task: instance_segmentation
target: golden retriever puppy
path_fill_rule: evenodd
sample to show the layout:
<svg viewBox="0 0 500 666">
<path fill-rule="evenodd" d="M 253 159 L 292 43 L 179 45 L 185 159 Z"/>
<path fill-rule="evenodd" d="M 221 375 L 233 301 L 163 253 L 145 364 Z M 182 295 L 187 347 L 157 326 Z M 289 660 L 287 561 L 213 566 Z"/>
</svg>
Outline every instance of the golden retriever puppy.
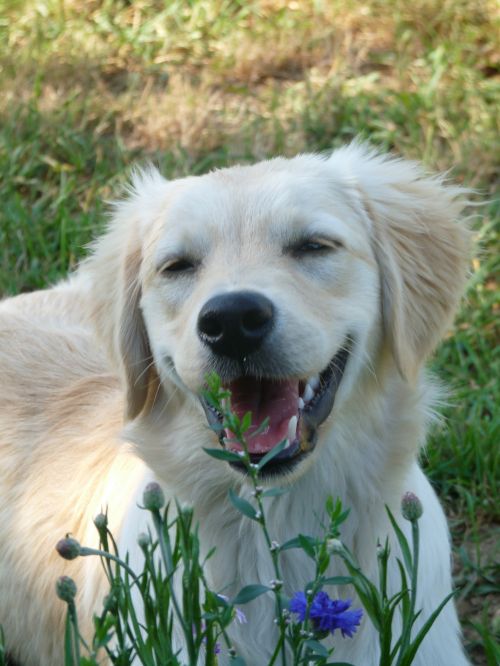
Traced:
<svg viewBox="0 0 500 666">
<path fill-rule="evenodd" d="M 232 393 L 233 407 L 239 414 L 252 409 L 256 423 L 269 416 L 269 430 L 250 440 L 250 452 L 256 461 L 286 436 L 289 445 L 272 464 L 272 483 L 291 486 L 291 492 L 269 500 L 269 530 L 278 543 L 302 533 L 320 534 L 327 495 L 339 496 L 351 512 L 342 537 L 369 576 L 377 577 L 376 543 L 393 533 L 386 516 L 385 504 L 399 517 L 402 493 L 413 490 L 422 501 L 419 605 L 424 620 L 451 590 L 449 537 L 444 513 L 417 462 L 437 392 L 422 366 L 450 324 L 465 282 L 470 234 L 459 221 L 464 193 L 424 174 L 415 163 L 383 157 L 356 142 L 327 156 L 306 155 L 229 168 L 169 182 L 153 169 L 136 174 L 129 197 L 117 205 L 109 228 L 73 277 L 51 289 L 6 300 L 0 306 L 0 619 L 11 655 L 25 666 L 57 666 L 62 663 L 64 605 L 55 598 L 54 582 L 64 572 L 77 580 L 78 605 L 85 632 L 106 591 L 97 557 L 65 562 L 53 551 L 56 541 L 69 531 L 89 546 L 97 541 L 92 518 L 105 505 L 122 551 L 129 550 L 133 563 L 138 561 L 137 535 L 146 517 L 136 506 L 147 480 L 158 479 L 168 495 L 194 506 L 204 550 L 218 548 L 206 571 L 213 588 L 233 595 L 244 585 L 273 579 L 270 557 L 258 525 L 236 512 L 227 499 L 230 487 L 247 496 L 251 490 L 241 469 L 209 458 L 201 448 L 220 445 L 209 424 L 219 417 L 200 398 L 207 373 L 215 370 Z M 235 647 L 250 666 L 265 666 L 274 648 L 274 600 L 266 594 L 246 607 L 248 624 L 230 628 Z M 450 601 L 425 640 L 414 663 L 418 666 L 465 666 L 457 615 Z M 367 616 L 353 639 L 334 638 L 335 659 L 363 666 L 378 665 L 378 640 Z M 291 595 L 312 578 L 311 561 L 300 551 L 288 551 L 281 564 L 287 593 Z M 389 588 L 397 589 L 400 574 L 393 556 L 389 573 Z"/>
</svg>

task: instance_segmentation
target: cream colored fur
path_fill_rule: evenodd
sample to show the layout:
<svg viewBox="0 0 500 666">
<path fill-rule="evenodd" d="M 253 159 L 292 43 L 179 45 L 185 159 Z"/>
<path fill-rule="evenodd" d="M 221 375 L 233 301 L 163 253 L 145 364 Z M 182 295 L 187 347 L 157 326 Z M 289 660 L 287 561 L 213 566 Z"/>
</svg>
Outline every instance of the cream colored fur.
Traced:
<svg viewBox="0 0 500 666">
<path fill-rule="evenodd" d="M 107 504 L 112 528 L 135 563 L 140 564 L 136 539 L 145 515 L 135 506 L 147 479 L 158 478 L 168 495 L 194 506 L 204 549 L 218 547 L 207 573 L 214 588 L 232 596 L 243 584 L 268 581 L 274 577 L 264 540 L 255 524 L 238 514 L 227 501 L 229 487 L 248 496 L 246 479 L 225 464 L 208 458 L 201 447 L 218 445 L 196 398 L 212 360 L 195 333 L 199 310 L 212 295 L 235 289 L 257 290 L 272 300 L 279 315 L 270 363 L 294 377 L 305 378 L 323 370 L 349 333 L 356 341 L 330 417 L 321 427 L 319 442 L 313 454 L 282 482 L 292 484 L 291 493 L 269 500 L 269 529 L 279 543 L 299 533 L 319 533 L 327 495 L 339 496 L 351 512 L 342 537 L 368 573 L 376 577 L 376 543 L 390 534 L 384 504 L 398 514 L 402 492 L 412 490 L 423 500 L 419 602 L 425 619 L 451 589 L 449 536 L 442 508 L 416 461 L 431 417 L 434 388 L 422 365 L 449 326 L 464 285 L 468 256 L 468 232 L 458 220 L 463 204 L 460 191 L 424 174 L 415 164 L 378 155 L 355 143 L 326 157 L 305 155 L 216 171 L 203 176 L 167 182 L 154 169 L 137 174 L 128 198 L 117 205 L 107 233 L 95 243 L 92 255 L 69 280 L 48 290 L 5 300 L 0 307 L 0 617 L 12 655 L 25 666 L 59 666 L 62 662 L 63 603 L 54 596 L 55 579 L 65 572 L 77 581 L 79 613 L 85 630 L 105 591 L 99 560 L 91 558 L 65 562 L 54 551 L 55 542 L 69 531 L 88 546 L 97 542 L 91 518 Z M 274 645 L 273 600 L 264 596 L 245 607 L 249 624 L 230 630 L 237 649 L 250 666 L 265 666 Z M 421 647 L 415 666 L 466 666 L 455 609 L 449 603 Z M 354 639 L 335 638 L 335 658 L 361 666 L 378 666 L 376 634 L 366 616 Z M 326 256 L 296 259 L 284 250 L 293 234 L 308 230 L 336 237 L 342 247 Z M 295 550 L 283 555 L 283 575 L 290 595 L 311 579 L 311 562 Z M 173 253 L 195 257 L 200 267 L 188 276 L 170 278 L 161 272 L 162 261 Z M 394 557 L 388 582 L 396 590 L 399 578 Z"/>
</svg>

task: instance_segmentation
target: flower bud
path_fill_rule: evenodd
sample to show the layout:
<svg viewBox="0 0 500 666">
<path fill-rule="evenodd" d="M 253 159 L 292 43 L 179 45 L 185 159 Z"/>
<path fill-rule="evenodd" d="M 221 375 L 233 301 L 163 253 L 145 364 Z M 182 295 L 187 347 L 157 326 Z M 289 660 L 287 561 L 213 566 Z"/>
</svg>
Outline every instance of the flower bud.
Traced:
<svg viewBox="0 0 500 666">
<path fill-rule="evenodd" d="M 100 513 L 94 517 L 94 524 L 99 531 L 102 530 L 106 529 L 108 524 L 108 519 L 106 514 Z"/>
<path fill-rule="evenodd" d="M 59 555 L 65 559 L 70 560 L 77 558 L 81 552 L 81 547 L 78 541 L 70 537 L 66 537 L 66 538 L 59 540 L 56 545 L 56 549 Z"/>
<path fill-rule="evenodd" d="M 143 532 L 138 535 L 137 541 L 138 545 L 142 548 L 147 548 L 151 543 L 151 539 L 149 534 Z"/>
<path fill-rule="evenodd" d="M 342 543 L 339 539 L 335 538 L 331 538 L 327 540 L 326 544 L 328 553 L 331 554 L 339 553 L 343 551 L 344 547 Z"/>
<path fill-rule="evenodd" d="M 164 506 L 165 502 L 165 497 L 163 492 L 159 484 L 155 482 L 150 482 L 145 488 L 143 495 L 143 503 L 145 508 L 152 511 L 160 510 Z"/>
<path fill-rule="evenodd" d="M 70 577 L 66 576 L 62 576 L 57 579 L 56 585 L 56 592 L 58 597 L 62 600 L 68 603 L 73 601 L 76 594 L 77 588 L 75 582 Z"/>
<path fill-rule="evenodd" d="M 414 493 L 410 492 L 406 492 L 403 496 L 401 504 L 401 511 L 404 518 L 409 521 L 413 522 L 417 520 L 421 517 L 423 512 L 423 508 L 421 503 L 419 499 Z"/>
</svg>

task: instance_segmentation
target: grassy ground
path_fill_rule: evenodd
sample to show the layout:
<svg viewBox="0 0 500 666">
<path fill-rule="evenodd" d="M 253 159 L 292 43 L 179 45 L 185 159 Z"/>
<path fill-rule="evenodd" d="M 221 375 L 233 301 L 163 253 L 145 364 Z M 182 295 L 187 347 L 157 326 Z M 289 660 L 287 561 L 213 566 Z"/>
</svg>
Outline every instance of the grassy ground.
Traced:
<svg viewBox="0 0 500 666">
<path fill-rule="evenodd" d="M 154 159 L 168 176 L 203 172 L 215 166 L 307 150 L 324 150 L 360 135 L 376 145 L 422 161 L 431 169 L 451 170 L 451 178 L 479 190 L 476 227 L 481 250 L 471 267 L 470 289 L 453 334 L 439 349 L 432 365 L 453 389 L 444 424 L 436 430 L 424 456 L 425 466 L 448 510 L 456 548 L 456 572 L 468 648 L 475 664 L 495 665 L 495 633 L 500 629 L 498 567 L 500 450 L 500 357 L 498 341 L 498 298 L 500 202 L 494 197 L 498 179 L 500 84 L 497 44 L 499 15 L 495 0 L 263 0 L 256 2 L 237 0 L 37 0 L 0 0 L 0 294 L 28 291 L 55 281 L 77 262 L 83 247 L 103 224 L 107 200 L 118 192 L 131 162 Z"/>
</svg>

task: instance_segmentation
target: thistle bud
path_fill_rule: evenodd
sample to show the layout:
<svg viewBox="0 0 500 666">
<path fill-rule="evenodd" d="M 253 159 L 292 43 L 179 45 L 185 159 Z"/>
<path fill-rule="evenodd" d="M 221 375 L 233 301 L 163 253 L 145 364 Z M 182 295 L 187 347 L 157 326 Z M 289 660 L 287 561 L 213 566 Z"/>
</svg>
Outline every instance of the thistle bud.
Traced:
<svg viewBox="0 0 500 666">
<path fill-rule="evenodd" d="M 151 511 L 160 510 L 164 506 L 165 502 L 165 497 L 163 492 L 159 484 L 155 482 L 150 482 L 146 487 L 143 494 L 143 504 L 145 508 Z"/>
<path fill-rule="evenodd" d="M 151 543 L 151 539 L 149 534 L 142 532 L 138 535 L 137 541 L 138 545 L 142 548 L 147 548 Z"/>
<path fill-rule="evenodd" d="M 59 555 L 65 559 L 72 560 L 78 557 L 81 553 L 81 547 L 78 541 L 70 537 L 66 537 L 66 538 L 59 540 L 56 545 L 56 549 Z"/>
<path fill-rule="evenodd" d="M 410 492 L 406 492 L 403 496 L 401 504 L 401 511 L 404 518 L 409 521 L 413 522 L 417 520 L 421 517 L 423 512 L 423 508 L 421 503 L 419 499 L 414 493 Z"/>
<path fill-rule="evenodd" d="M 100 513 L 95 516 L 94 520 L 94 524 L 99 531 L 102 530 L 106 529 L 108 525 L 108 519 L 106 514 Z"/>
<path fill-rule="evenodd" d="M 67 576 L 62 576 L 57 579 L 56 585 L 56 592 L 58 597 L 62 600 L 68 603 L 73 601 L 75 597 L 77 589 L 74 580 Z"/>
</svg>

